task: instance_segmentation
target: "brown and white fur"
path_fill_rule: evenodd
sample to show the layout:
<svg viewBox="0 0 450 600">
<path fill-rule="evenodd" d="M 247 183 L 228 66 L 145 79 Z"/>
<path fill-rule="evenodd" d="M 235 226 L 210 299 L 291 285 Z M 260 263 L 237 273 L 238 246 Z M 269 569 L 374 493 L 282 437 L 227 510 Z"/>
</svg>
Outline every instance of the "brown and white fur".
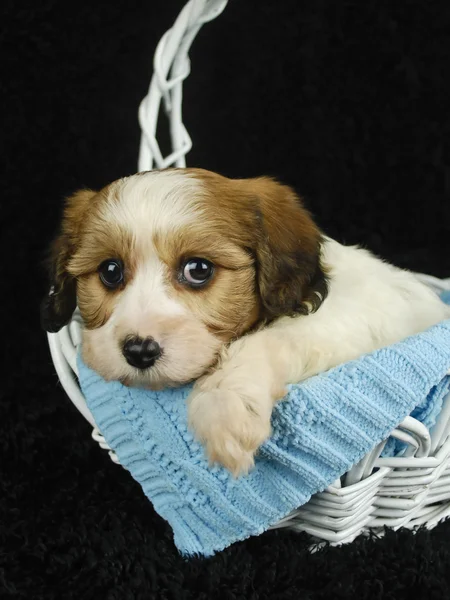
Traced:
<svg viewBox="0 0 450 600">
<path fill-rule="evenodd" d="M 67 201 L 60 235 L 52 248 L 52 292 L 42 305 L 43 322 L 47 330 L 55 331 L 68 322 L 77 302 L 85 324 L 82 349 L 84 361 L 107 380 L 121 380 L 125 385 L 157 388 L 180 385 L 197 379 L 189 400 L 190 426 L 204 445 L 211 462 L 217 461 L 237 475 L 251 469 L 257 449 L 270 434 L 270 419 L 273 405 L 284 396 L 286 384 L 299 381 L 337 365 L 421 331 L 450 316 L 444 304 L 412 274 L 389 265 L 361 248 L 344 246 L 323 236 L 293 190 L 266 177 L 235 181 L 201 169 L 172 169 L 137 174 L 117 181 L 98 192 L 83 189 Z M 124 360 L 123 343 L 131 336 L 155 340 L 163 353 L 149 369 L 136 369 Z M 189 257 L 200 257 L 214 264 L 213 276 L 205 285 L 193 288 L 179 275 Z M 122 260 L 125 278 L 117 289 L 109 289 L 100 281 L 98 270 L 103 261 L 113 258 Z"/>
</svg>

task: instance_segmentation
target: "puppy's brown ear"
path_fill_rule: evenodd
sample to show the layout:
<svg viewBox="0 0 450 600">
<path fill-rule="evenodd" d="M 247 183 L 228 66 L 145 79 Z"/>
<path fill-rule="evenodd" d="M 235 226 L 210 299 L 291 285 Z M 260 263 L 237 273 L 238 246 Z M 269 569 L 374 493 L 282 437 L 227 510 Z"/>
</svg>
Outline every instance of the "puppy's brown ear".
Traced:
<svg viewBox="0 0 450 600">
<path fill-rule="evenodd" d="M 48 265 L 50 281 L 50 289 L 48 294 L 41 303 L 41 325 L 47 331 L 53 333 L 58 331 L 69 322 L 76 307 L 76 280 L 67 272 L 67 266 L 69 261 L 76 249 L 79 240 L 82 221 L 91 200 L 96 193 L 91 190 L 82 190 L 67 199 L 62 221 L 60 234 L 52 244 L 48 261 Z"/>
<path fill-rule="evenodd" d="M 268 178 L 259 178 L 252 181 L 251 185 L 258 204 L 256 211 L 257 227 L 257 241 L 255 250 L 257 267 L 257 277 L 264 318 L 271 319 L 284 315 L 292 316 L 316 311 L 328 294 L 327 278 L 320 257 L 322 235 L 309 213 L 304 207 L 300 199 L 290 187 L 278 183 Z"/>
</svg>

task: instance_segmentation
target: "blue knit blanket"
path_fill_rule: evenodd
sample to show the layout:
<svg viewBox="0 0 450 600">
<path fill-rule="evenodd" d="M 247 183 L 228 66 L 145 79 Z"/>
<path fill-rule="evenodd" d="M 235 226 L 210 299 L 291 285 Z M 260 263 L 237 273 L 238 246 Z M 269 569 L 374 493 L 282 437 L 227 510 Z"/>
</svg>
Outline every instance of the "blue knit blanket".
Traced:
<svg viewBox="0 0 450 600">
<path fill-rule="evenodd" d="M 187 428 L 186 400 L 191 387 L 154 392 L 127 388 L 116 382 L 106 382 L 79 360 L 79 375 L 81 386 L 99 429 L 124 466 L 140 484 L 156 510 L 173 528 L 175 545 L 185 555 L 210 555 L 239 540 L 261 533 L 334 482 L 380 442 L 413 410 L 430 426 L 450 388 L 450 378 L 445 376 L 450 368 L 450 320 L 400 343 L 364 356 L 290 388 L 287 397 L 275 407 L 273 414 L 273 436 L 261 447 L 254 471 L 236 480 L 220 466 L 209 467 L 201 445 L 195 441 Z"/>
</svg>

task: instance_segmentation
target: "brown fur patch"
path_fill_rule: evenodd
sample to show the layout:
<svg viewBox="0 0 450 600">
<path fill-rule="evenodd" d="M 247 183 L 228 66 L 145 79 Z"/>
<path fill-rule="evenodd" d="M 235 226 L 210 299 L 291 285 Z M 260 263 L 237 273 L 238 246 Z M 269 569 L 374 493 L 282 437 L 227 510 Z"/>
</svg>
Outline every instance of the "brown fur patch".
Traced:
<svg viewBox="0 0 450 600">
<path fill-rule="evenodd" d="M 80 239 L 76 250 L 67 263 L 67 270 L 75 278 L 96 272 L 100 264 L 108 259 L 121 259 L 125 267 L 126 281 L 130 280 L 138 262 L 138 258 L 135 252 L 132 233 L 125 230 L 119 226 L 113 225 L 94 215 L 89 215 L 86 226 Z"/>
<path fill-rule="evenodd" d="M 207 197 L 198 200 L 205 215 L 205 230 L 226 233 L 228 241 L 251 253 L 255 257 L 256 280 L 262 308 L 260 318 L 271 319 L 284 315 L 306 314 L 318 308 L 327 295 L 327 286 L 325 270 L 320 262 L 321 233 L 299 198 L 292 189 L 266 177 L 244 180 L 233 180 L 199 169 L 187 169 L 191 175 L 201 179 L 208 192 Z"/>
<path fill-rule="evenodd" d="M 210 260 L 215 266 L 215 273 L 211 282 L 203 288 L 192 289 L 173 280 L 178 298 L 207 325 L 212 332 L 228 341 L 245 333 L 260 320 L 270 320 L 282 315 L 304 314 L 318 308 L 327 294 L 326 278 L 320 263 L 320 249 L 321 235 L 313 220 L 291 188 L 282 185 L 268 178 L 233 180 L 199 169 L 185 169 L 189 175 L 201 180 L 206 192 L 195 201 L 200 215 L 198 221 L 168 237 L 156 236 L 154 241 L 161 259 L 176 273 L 183 260 L 196 256 Z"/>
<path fill-rule="evenodd" d="M 67 272 L 77 281 L 77 293 L 78 303 L 86 328 L 93 329 L 104 325 L 111 315 L 116 304 L 121 291 L 128 282 L 132 280 L 137 261 L 137 257 L 134 250 L 133 235 L 118 224 L 112 223 L 107 219 L 106 203 L 118 201 L 114 194 L 110 194 L 110 185 L 98 194 L 88 208 L 84 210 L 82 227 L 78 230 L 78 236 L 71 255 L 66 265 Z M 109 259 L 120 259 L 124 266 L 124 284 L 116 289 L 108 289 L 101 282 L 98 275 L 98 269 L 101 263 Z M 65 217 L 69 223 L 73 215 L 66 211 Z"/>
<path fill-rule="evenodd" d="M 77 281 L 77 287 L 78 305 L 83 316 L 84 325 L 88 329 L 94 329 L 105 324 L 111 315 L 117 302 L 120 290 L 111 290 L 106 288 L 99 279 L 97 272 L 80 276 Z"/>
<path fill-rule="evenodd" d="M 236 338 L 249 329 L 258 318 L 258 297 L 255 291 L 254 272 L 252 268 L 237 270 L 230 270 L 220 267 L 215 270 L 213 281 L 203 289 L 191 289 L 181 284 L 176 284 L 177 298 L 184 304 L 207 326 L 210 331 L 225 341 Z"/>
<path fill-rule="evenodd" d="M 110 258 L 120 258 L 126 266 L 125 279 L 131 280 L 135 263 L 135 256 L 133 251 L 132 234 L 106 221 L 102 210 L 106 202 L 110 201 L 109 185 L 99 192 L 88 190 L 80 190 L 66 200 L 61 227 L 61 232 L 52 245 L 50 264 L 51 279 L 55 292 L 46 299 L 42 308 L 44 329 L 57 331 L 69 320 L 75 308 L 77 300 L 87 328 L 99 327 L 107 321 L 116 302 L 120 290 L 108 290 L 99 281 L 97 271 L 100 264 Z"/>
<path fill-rule="evenodd" d="M 168 284 L 173 286 L 176 298 L 189 308 L 207 326 L 209 330 L 222 339 L 227 341 L 240 335 L 254 323 L 258 316 L 258 297 L 256 293 L 253 259 L 245 250 L 235 244 L 229 242 L 222 232 L 215 230 L 209 219 L 199 219 L 199 223 L 178 230 L 173 237 L 155 236 L 154 241 L 159 257 L 169 266 L 169 274 Z M 214 263 L 214 274 L 211 281 L 202 288 L 192 288 L 180 282 L 179 273 L 185 261 L 193 257 L 201 257 Z"/>
<path fill-rule="evenodd" d="M 50 250 L 50 256 L 48 261 L 52 291 L 44 300 L 41 306 L 41 320 L 44 328 L 48 331 L 55 332 L 65 325 L 70 319 L 76 306 L 76 281 L 67 270 L 67 264 L 76 248 L 84 216 L 97 192 L 90 190 L 80 190 L 66 200 L 60 234 L 53 243 Z"/>
</svg>

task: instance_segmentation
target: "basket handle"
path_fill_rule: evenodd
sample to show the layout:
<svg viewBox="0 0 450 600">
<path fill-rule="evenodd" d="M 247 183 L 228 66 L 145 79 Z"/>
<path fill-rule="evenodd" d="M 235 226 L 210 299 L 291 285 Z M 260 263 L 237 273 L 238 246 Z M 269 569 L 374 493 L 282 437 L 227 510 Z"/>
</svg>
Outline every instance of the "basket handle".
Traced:
<svg viewBox="0 0 450 600">
<path fill-rule="evenodd" d="M 154 168 L 165 168 L 170 166 L 185 167 L 185 156 L 192 146 L 191 140 L 182 120 L 182 90 L 183 82 L 190 73 L 189 49 L 203 24 L 216 18 L 224 9 L 229 0 L 189 0 L 180 13 L 172 27 L 163 35 L 158 45 L 154 56 L 153 73 L 148 93 L 142 101 L 139 108 L 139 123 L 142 130 L 137 171 L 145 171 Z M 172 152 L 164 158 L 155 135 L 162 99 L 169 123 Z"/>
</svg>

